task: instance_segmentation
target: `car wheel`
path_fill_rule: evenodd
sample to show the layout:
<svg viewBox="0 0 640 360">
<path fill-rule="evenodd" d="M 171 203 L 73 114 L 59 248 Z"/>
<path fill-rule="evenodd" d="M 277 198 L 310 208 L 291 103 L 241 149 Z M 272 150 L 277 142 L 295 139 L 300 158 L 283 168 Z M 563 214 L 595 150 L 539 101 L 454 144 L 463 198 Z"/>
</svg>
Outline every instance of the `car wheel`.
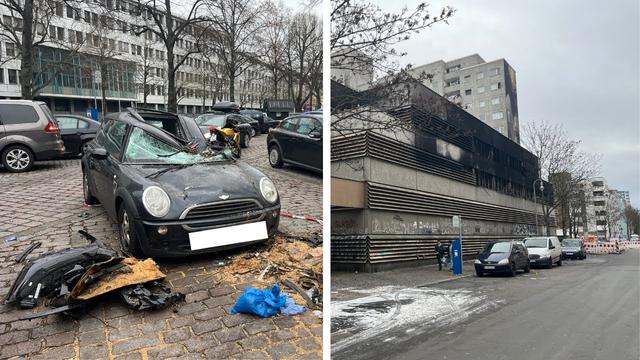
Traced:
<svg viewBox="0 0 640 360">
<path fill-rule="evenodd" d="M 272 145 L 269 149 L 269 162 L 272 167 L 277 168 L 281 168 L 283 165 L 282 156 L 280 148 L 276 145 Z"/>
<path fill-rule="evenodd" d="M 119 235 L 120 243 L 123 252 L 124 252 L 138 258 L 142 256 L 142 253 L 137 235 L 130 216 L 124 205 L 121 205 L 118 214 Z"/>
<path fill-rule="evenodd" d="M 484 273 L 480 271 L 476 270 L 476 273 L 477 277 L 483 277 L 484 275 Z"/>
<path fill-rule="evenodd" d="M 93 196 L 89 187 L 88 175 L 87 172 L 83 171 L 83 190 L 84 200 L 87 205 L 94 205 L 98 204 L 98 199 Z"/>
<path fill-rule="evenodd" d="M 516 276 L 517 272 L 517 269 L 515 263 L 512 263 L 511 265 L 511 269 L 509 273 L 509 276 L 513 277 Z"/>
<path fill-rule="evenodd" d="M 524 272 L 527 273 L 531 272 L 530 271 L 530 263 L 528 260 L 525 269 L 524 267 Z"/>
<path fill-rule="evenodd" d="M 547 266 L 548 269 L 551 269 L 553 266 L 553 261 L 551 256 L 550 255 L 549 260 Z"/>
<path fill-rule="evenodd" d="M 16 173 L 29 171 L 33 166 L 34 161 L 34 157 L 30 149 L 24 146 L 20 145 L 13 145 L 6 148 L 2 154 L 2 163 L 7 171 Z"/>
<path fill-rule="evenodd" d="M 91 140 L 85 140 L 87 141 L 83 141 L 80 146 L 79 156 L 81 157 L 84 156 L 84 151 L 86 144 Z"/>
<path fill-rule="evenodd" d="M 562 266 L 562 258 L 561 256 L 558 262 L 557 261 L 557 266 L 560 266 L 558 267 Z"/>
<path fill-rule="evenodd" d="M 251 135 L 249 133 L 245 133 L 241 135 L 242 140 L 240 146 L 241 144 L 241 147 L 245 148 L 249 147 L 250 139 L 251 139 Z"/>
<path fill-rule="evenodd" d="M 255 137 L 257 132 L 256 131 L 253 127 L 252 127 L 250 131 L 250 134 L 252 138 Z"/>
</svg>

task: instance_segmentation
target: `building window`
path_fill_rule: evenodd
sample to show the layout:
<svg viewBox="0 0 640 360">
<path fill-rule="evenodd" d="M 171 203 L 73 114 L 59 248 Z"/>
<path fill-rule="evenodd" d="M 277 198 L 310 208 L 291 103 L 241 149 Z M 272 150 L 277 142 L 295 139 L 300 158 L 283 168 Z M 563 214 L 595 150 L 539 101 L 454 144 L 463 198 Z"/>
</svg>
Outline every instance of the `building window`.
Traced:
<svg viewBox="0 0 640 360">
<path fill-rule="evenodd" d="M 465 95 L 470 95 L 472 94 L 472 90 L 470 89 L 466 89 L 465 91 Z"/>
<path fill-rule="evenodd" d="M 80 31 L 76 31 L 75 35 L 76 37 L 76 42 L 79 44 L 83 43 L 83 33 Z"/>
<path fill-rule="evenodd" d="M 477 74 L 477 79 L 483 79 L 484 77 L 484 73 L 482 72 L 478 73 Z"/>
<path fill-rule="evenodd" d="M 69 5 L 67 5 L 66 8 L 66 16 L 69 18 L 73 18 L 74 14 L 73 7 Z"/>
<path fill-rule="evenodd" d="M 17 70 L 13 69 L 8 69 L 8 80 L 9 84 L 18 84 L 18 75 Z"/>
<path fill-rule="evenodd" d="M 503 118 L 503 112 L 496 112 L 492 114 L 492 119 L 494 120 L 498 120 Z"/>
<path fill-rule="evenodd" d="M 478 87 L 478 90 L 477 88 L 478 93 L 483 93 L 485 92 L 485 88 L 482 86 L 483 87 Z"/>
<path fill-rule="evenodd" d="M 0 84 L 4 84 L 5 83 L 4 76 L 4 69 L 2 68 L 0 68 Z"/>
<path fill-rule="evenodd" d="M 493 105 L 497 105 L 500 104 L 500 98 L 493 98 L 491 101 L 491 102 Z"/>
<path fill-rule="evenodd" d="M 486 102 L 484 101 L 480 101 L 479 105 L 480 107 L 484 107 L 486 106 Z"/>
<path fill-rule="evenodd" d="M 65 37 L 64 36 L 64 28 L 60 27 L 57 27 L 57 39 L 63 41 L 64 41 Z"/>
<path fill-rule="evenodd" d="M 499 68 L 492 68 L 494 69 L 490 69 L 489 74 L 490 76 L 494 76 L 499 75 Z"/>
<path fill-rule="evenodd" d="M 55 8 L 55 12 L 58 17 L 63 17 L 64 15 L 64 8 L 62 3 L 56 3 Z"/>
<path fill-rule="evenodd" d="M 491 90 L 495 90 L 500 89 L 501 85 L 500 87 L 500 82 L 496 83 L 495 83 L 491 85 Z"/>
<path fill-rule="evenodd" d="M 6 52 L 6 56 L 10 57 L 14 57 L 15 55 L 15 44 L 10 42 L 6 42 L 5 44 Z"/>
<path fill-rule="evenodd" d="M 91 21 L 91 13 L 88 11 L 84 11 L 84 21 L 88 23 L 92 22 Z"/>
</svg>

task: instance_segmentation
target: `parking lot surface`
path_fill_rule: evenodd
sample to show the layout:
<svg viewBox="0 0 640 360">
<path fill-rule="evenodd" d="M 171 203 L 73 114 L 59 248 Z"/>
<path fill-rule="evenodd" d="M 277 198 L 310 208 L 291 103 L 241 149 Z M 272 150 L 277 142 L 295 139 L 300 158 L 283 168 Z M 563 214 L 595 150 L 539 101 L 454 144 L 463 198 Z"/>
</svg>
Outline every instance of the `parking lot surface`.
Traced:
<svg viewBox="0 0 640 360">
<path fill-rule="evenodd" d="M 158 260 L 159 267 L 167 276 L 165 281 L 174 289 L 186 294 L 186 302 L 160 311 L 138 312 L 128 309 L 117 299 L 110 298 L 90 308 L 87 314 L 76 320 L 60 315 L 54 315 L 30 321 L 16 319 L 26 312 L 7 305 L 0 306 L 0 358 L 61 359 L 71 358 L 90 359 L 222 358 L 255 359 L 320 359 L 322 355 L 322 319 L 311 311 L 294 317 L 281 316 L 265 319 L 244 315 L 230 315 L 230 308 L 246 288 L 257 284 L 250 275 L 230 277 L 214 259 L 230 256 L 238 257 L 268 251 L 268 247 L 260 245 L 224 253 L 170 261 Z M 111 246 L 116 248 L 117 228 L 100 207 L 83 208 L 80 163 L 78 159 L 37 162 L 32 172 L 13 175 L 0 168 L 0 240 L 0 283 L 0 296 L 4 297 L 22 266 L 14 262 L 15 257 L 36 240 L 43 244 L 28 257 L 88 243 L 78 232 L 82 228 Z M 309 217 L 322 217 L 322 176 L 294 168 L 272 169 L 268 163 L 264 134 L 254 138 L 249 149 L 243 149 L 243 160 L 263 171 L 277 185 L 282 201 L 282 211 Z M 281 218 L 282 237 L 291 235 L 301 238 L 318 237 L 321 233 L 321 224 L 302 220 Z M 3 239 L 16 235 L 18 240 L 7 242 Z"/>
</svg>

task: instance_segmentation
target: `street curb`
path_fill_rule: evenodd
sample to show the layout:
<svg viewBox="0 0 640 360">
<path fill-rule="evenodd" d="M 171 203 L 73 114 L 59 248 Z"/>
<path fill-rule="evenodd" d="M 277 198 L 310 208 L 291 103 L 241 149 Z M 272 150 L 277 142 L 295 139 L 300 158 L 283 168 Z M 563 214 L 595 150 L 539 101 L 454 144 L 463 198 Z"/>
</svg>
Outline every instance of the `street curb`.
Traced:
<svg viewBox="0 0 640 360">
<path fill-rule="evenodd" d="M 431 282 L 415 286 L 418 288 L 426 287 L 439 284 L 453 281 L 465 278 L 471 277 L 473 275 L 461 275 L 463 276 L 458 276 L 451 278 L 444 279 Z"/>
</svg>

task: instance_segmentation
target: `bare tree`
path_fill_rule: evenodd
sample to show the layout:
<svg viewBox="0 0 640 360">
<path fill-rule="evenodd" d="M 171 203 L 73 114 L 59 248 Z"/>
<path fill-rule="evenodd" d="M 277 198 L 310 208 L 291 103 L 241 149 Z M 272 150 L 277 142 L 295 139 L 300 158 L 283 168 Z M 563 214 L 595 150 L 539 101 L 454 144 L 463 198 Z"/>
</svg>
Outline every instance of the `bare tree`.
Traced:
<svg viewBox="0 0 640 360">
<path fill-rule="evenodd" d="M 277 2 L 270 0 L 265 3 L 261 19 L 262 25 L 262 29 L 257 35 L 260 40 L 260 45 L 259 49 L 261 59 L 263 59 L 263 65 L 269 73 L 269 77 L 272 83 L 271 88 L 273 92 L 271 95 L 276 100 L 281 93 L 280 85 L 285 76 L 285 72 L 288 30 L 289 26 L 290 10 L 281 2 Z"/>
<path fill-rule="evenodd" d="M 610 190 L 608 194 L 606 194 L 605 208 L 603 216 L 606 226 L 605 237 L 608 232 L 608 238 L 612 238 L 614 233 L 619 237 L 618 229 L 616 228 L 620 221 L 622 221 L 624 217 L 624 208 L 620 205 L 622 205 L 621 200 L 619 196 L 615 190 Z"/>
<path fill-rule="evenodd" d="M 317 82 L 318 61 L 321 62 L 322 42 L 322 24 L 320 19 L 316 16 L 309 13 L 300 13 L 295 15 L 291 22 L 289 30 L 289 47 L 288 51 L 289 79 L 290 83 L 288 88 L 292 89 L 292 96 L 297 110 L 303 110 L 304 105 L 310 99 L 313 94 L 310 78 L 312 71 L 316 71 L 315 78 Z"/>
<path fill-rule="evenodd" d="M 209 3 L 209 15 L 212 19 L 211 24 L 211 30 L 214 40 L 207 45 L 212 47 L 221 63 L 228 81 L 230 101 L 235 101 L 235 80 L 254 64 L 253 58 L 256 47 L 257 32 L 260 28 L 257 15 L 262 11 L 251 2 L 244 0 L 218 0 Z"/>
<path fill-rule="evenodd" d="M 194 0 L 188 6 L 173 8 L 174 3 L 170 0 L 146 0 L 141 2 L 140 12 L 147 18 L 151 20 L 151 25 L 141 25 L 140 32 L 151 31 L 163 42 L 167 52 L 167 103 L 168 111 L 177 112 L 178 97 L 176 85 L 176 74 L 178 70 L 192 54 L 200 52 L 202 42 L 207 38 L 209 21 L 203 16 L 205 0 Z M 188 41 L 189 46 L 179 47 L 184 41 Z M 177 19 L 175 10 L 184 18 Z"/>
<path fill-rule="evenodd" d="M 21 94 L 24 99 L 32 99 L 40 90 L 49 85 L 77 53 L 84 40 L 74 38 L 72 43 L 65 38 L 65 29 L 55 26 L 57 23 L 56 16 L 61 18 L 69 6 L 78 20 L 79 15 L 75 6 L 79 3 L 73 0 L 62 0 L 55 2 L 43 0 L 0 0 L 0 10 L 4 14 L 0 26 L 0 38 L 11 45 L 13 53 L 4 57 L 1 63 L 3 65 L 13 60 L 20 60 L 20 80 Z M 44 66 L 36 66 L 36 54 L 45 46 L 57 49 L 60 56 L 55 63 L 51 62 Z"/>
<path fill-rule="evenodd" d="M 632 205 L 627 205 L 624 210 L 624 217 L 627 223 L 628 230 L 630 234 L 628 235 L 635 234 L 640 234 L 640 210 L 631 206 Z"/>
<path fill-rule="evenodd" d="M 553 187 L 553 193 L 546 191 L 547 196 L 541 198 L 542 202 L 544 223 L 546 227 L 547 235 L 550 235 L 550 221 L 554 211 L 563 204 L 567 204 L 574 194 L 574 192 L 582 182 L 586 181 L 597 174 L 600 168 L 601 155 L 588 153 L 580 150 L 581 141 L 571 139 L 560 123 L 552 124 L 545 121 L 528 123 L 524 130 L 523 146 L 539 158 L 540 178 L 550 182 Z M 560 174 L 566 174 L 569 176 L 557 176 Z"/>
</svg>

